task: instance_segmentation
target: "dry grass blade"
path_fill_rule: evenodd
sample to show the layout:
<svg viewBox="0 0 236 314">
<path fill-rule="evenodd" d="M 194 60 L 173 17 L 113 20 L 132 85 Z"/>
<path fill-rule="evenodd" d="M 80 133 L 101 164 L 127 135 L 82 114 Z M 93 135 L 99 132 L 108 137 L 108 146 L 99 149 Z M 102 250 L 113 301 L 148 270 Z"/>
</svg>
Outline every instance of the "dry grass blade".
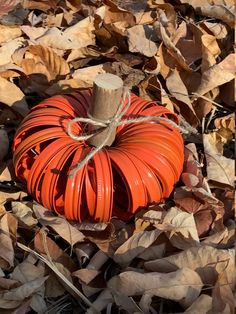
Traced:
<svg viewBox="0 0 236 314">
<path fill-rule="evenodd" d="M 82 299 L 88 306 L 93 308 L 93 306 L 91 302 L 70 282 L 57 268 L 53 263 L 49 261 L 44 257 L 33 250 L 22 244 L 18 242 L 17 241 L 17 246 L 23 250 L 32 254 L 38 258 L 42 261 L 59 277 L 68 288 L 70 293 L 73 292 L 73 294 Z M 95 311 L 96 314 L 96 309 L 94 309 Z"/>
</svg>

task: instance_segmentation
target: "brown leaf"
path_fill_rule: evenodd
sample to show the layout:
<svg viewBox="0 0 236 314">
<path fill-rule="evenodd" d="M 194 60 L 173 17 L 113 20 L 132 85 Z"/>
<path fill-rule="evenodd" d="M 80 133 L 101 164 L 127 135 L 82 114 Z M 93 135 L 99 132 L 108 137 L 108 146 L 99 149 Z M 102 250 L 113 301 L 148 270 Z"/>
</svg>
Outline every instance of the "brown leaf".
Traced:
<svg viewBox="0 0 236 314">
<path fill-rule="evenodd" d="M 177 69 L 176 69 L 172 71 L 171 71 L 168 76 L 166 80 L 166 84 L 168 89 L 170 93 L 174 98 L 178 100 L 179 111 L 192 126 L 196 126 L 198 123 L 198 119 L 192 106 L 188 93 L 187 89 L 182 80 Z"/>
<path fill-rule="evenodd" d="M 232 28 L 234 27 L 235 23 L 234 9 L 234 5 L 231 6 L 227 0 L 227 2 L 222 1 L 222 5 L 210 5 L 198 7 L 200 14 L 202 14 L 204 16 L 210 17 L 221 20 Z"/>
<path fill-rule="evenodd" d="M 55 9 L 59 1 L 60 0 L 41 0 L 37 1 L 33 0 L 24 0 L 23 3 L 24 8 L 31 9 L 36 9 L 38 10 L 45 11 L 45 12 L 50 9 L 53 8 Z"/>
<path fill-rule="evenodd" d="M 22 32 L 19 26 L 14 26 L 0 25 L 0 44 L 2 44 L 6 42 L 10 41 L 16 38 L 21 36 Z M 1 13 L 1 8 L 0 11 Z"/>
<path fill-rule="evenodd" d="M 172 207 L 166 214 L 161 224 L 157 224 L 157 228 L 164 231 L 172 244 L 176 247 L 180 249 L 185 249 L 190 246 L 197 246 L 199 243 L 199 239 L 195 222 L 193 215 L 183 211 L 176 207 Z"/>
<path fill-rule="evenodd" d="M 24 38 L 23 37 L 19 37 L 14 39 L 13 39 L 4 44 L 0 47 L 0 66 L 3 66 L 7 64 L 12 62 L 12 56 L 15 51 L 23 45 Z"/>
<path fill-rule="evenodd" d="M 153 25 L 156 30 L 157 33 L 163 41 L 163 42 L 171 56 L 175 59 L 182 68 L 188 71 L 192 71 L 191 70 L 184 57 L 178 48 L 176 47 L 168 34 L 168 32 L 166 28 L 166 25 L 168 25 L 166 16 L 164 11 L 162 10 L 160 10 L 158 11 L 159 15 L 159 21 L 154 23 Z"/>
<path fill-rule="evenodd" d="M 10 301 L 23 301 L 27 298 L 29 297 L 37 291 L 44 283 L 47 279 L 49 277 L 44 277 L 40 278 L 37 278 L 33 280 L 21 285 L 20 287 L 14 288 L 6 292 L 0 293 L 0 299 L 7 301 L 8 299 L 10 304 Z"/>
<path fill-rule="evenodd" d="M 33 206 L 33 210 L 37 218 L 41 225 L 50 227 L 66 241 L 73 247 L 76 243 L 84 241 L 85 237 L 84 236 L 78 229 L 74 227 L 66 220 L 62 217 L 55 216 L 53 213 L 42 206 L 38 204 L 34 204 Z"/>
<path fill-rule="evenodd" d="M 218 312 L 227 314 L 229 313 L 233 314 L 235 309 L 235 299 L 231 288 L 229 282 L 230 284 L 231 279 L 229 274 L 225 271 L 223 271 L 219 276 L 217 281 L 213 289 L 212 294 L 212 313 Z"/>
<path fill-rule="evenodd" d="M 52 48 L 65 50 L 66 49 L 76 49 L 84 47 L 95 44 L 94 27 L 94 17 L 90 16 L 86 18 L 69 27 L 62 31 L 55 27 L 50 28 L 46 33 L 36 40 L 37 43 L 45 47 L 50 47 Z"/>
<path fill-rule="evenodd" d="M 15 216 L 19 219 L 19 221 L 28 226 L 31 227 L 35 226 L 38 222 L 38 220 L 33 217 L 33 212 L 30 206 L 29 206 L 30 204 L 25 203 L 21 201 L 22 202 L 13 201 L 12 204 L 12 211 Z"/>
<path fill-rule="evenodd" d="M 211 67 L 216 64 L 216 59 L 219 55 L 221 52 L 221 51 L 218 44 L 216 39 L 215 36 L 214 36 L 206 34 L 204 36 L 203 34 L 201 38 L 202 42 L 202 57 L 201 72 L 203 73 L 209 69 Z"/>
<path fill-rule="evenodd" d="M 234 186 L 234 160 L 227 158 L 222 155 L 223 151 L 223 144 L 220 136 L 215 132 L 207 134 L 203 134 L 203 140 L 204 148 L 207 164 L 207 176 L 209 181 L 217 185 L 218 183 L 222 184 L 226 186 Z"/>
<path fill-rule="evenodd" d="M 203 95 L 217 87 L 230 81 L 234 79 L 235 73 L 235 55 L 233 54 L 229 54 L 224 60 L 217 64 L 212 66 L 208 70 L 204 72 L 202 76 L 201 83 L 196 92 L 196 94 Z"/>
<path fill-rule="evenodd" d="M 0 129 L 0 140 L 1 138 L 0 147 L 0 165 L 2 162 L 3 158 L 7 155 L 9 147 L 9 141 L 7 132 L 3 129 Z"/>
<path fill-rule="evenodd" d="M 213 248 L 209 246 L 204 246 L 200 247 L 193 247 L 186 250 L 180 253 L 164 258 L 146 262 L 145 261 L 144 266 L 148 271 L 171 272 L 187 267 L 197 272 L 201 278 L 203 283 L 209 285 L 215 285 L 219 274 L 220 274 L 224 271 L 227 271 L 229 279 L 230 285 L 233 286 L 234 259 L 234 257 L 228 251 L 224 250 L 220 250 Z"/>
<path fill-rule="evenodd" d="M 17 222 L 17 221 L 12 214 L 6 213 L 0 220 L 0 244 L 1 242 L 0 251 L 0 265 L 3 269 L 7 269 L 13 266 L 14 264 L 14 250 L 12 238 L 12 235 L 16 236 Z"/>
<path fill-rule="evenodd" d="M 90 269 L 84 268 L 86 269 L 80 269 L 72 273 L 73 276 L 78 278 L 79 279 L 84 283 L 87 285 L 97 276 L 102 272 L 99 270 L 94 269 Z"/>
<path fill-rule="evenodd" d="M 69 67 L 65 60 L 61 57 L 56 54 L 52 49 L 37 45 L 27 47 L 24 54 L 24 58 L 19 65 L 21 66 L 24 72 L 27 76 L 27 78 L 21 80 L 22 83 L 26 91 L 36 91 L 37 93 L 44 92 L 46 86 L 48 86 L 51 81 L 59 79 L 64 77 L 69 71 Z"/>
<path fill-rule="evenodd" d="M 154 230 L 150 231 L 142 231 L 135 233 L 122 245 L 117 249 L 113 257 L 114 261 L 120 264 L 126 264 L 130 262 L 136 257 L 140 254 L 155 241 L 162 232 L 163 231 L 157 230 Z"/>
<path fill-rule="evenodd" d="M 175 189 L 174 199 L 176 204 L 186 211 L 190 213 L 194 213 L 194 217 L 199 236 L 203 236 L 208 232 L 216 218 L 221 219 L 223 218 L 224 211 L 222 202 L 221 202 L 203 188 L 194 188 L 188 189 L 183 187 Z"/>
<path fill-rule="evenodd" d="M 75 264 L 71 257 L 60 248 L 53 240 L 48 237 L 46 233 L 42 228 L 36 235 L 34 239 L 34 246 L 36 251 L 41 254 L 47 255 L 47 260 L 52 261 L 59 263 L 63 266 L 68 268 L 68 270 L 73 271 L 75 271 Z"/>
<path fill-rule="evenodd" d="M 23 284 L 29 283 L 37 279 L 44 279 L 45 267 L 43 264 L 39 263 L 36 266 L 33 264 L 36 260 L 30 256 L 26 259 L 20 264 L 15 268 L 12 274 L 12 278 L 17 280 Z M 45 289 L 44 285 L 43 285 L 37 289 L 37 293 L 33 295 L 31 300 L 30 305 L 31 308 L 38 313 L 46 310 L 46 303 L 44 299 L 44 295 Z"/>
<path fill-rule="evenodd" d="M 8 14 L 8 12 L 12 11 L 15 7 L 20 1 L 21 0 L 1 0 L 0 3 L 0 16 L 2 16 Z"/>
<path fill-rule="evenodd" d="M 188 313 L 191 314 L 195 313 L 208 314 L 212 307 L 212 297 L 206 294 L 201 294 L 192 304 L 184 313 Z"/>
<path fill-rule="evenodd" d="M 198 274 L 194 271 L 188 268 L 184 268 L 167 274 L 156 272 L 144 273 L 140 273 L 132 271 L 126 271 L 117 276 L 113 277 L 108 283 L 108 286 L 112 291 L 121 293 L 128 296 L 140 295 L 147 294 L 151 296 L 158 296 L 166 299 L 170 299 L 175 301 L 180 302 L 183 307 L 187 307 L 191 305 L 195 299 L 199 296 L 201 289 L 203 285 L 201 280 Z"/>
<path fill-rule="evenodd" d="M 29 110 L 25 98 L 25 96 L 21 90 L 14 84 L 5 79 L 0 77 L 0 102 L 2 102 L 10 106 L 15 110 L 21 114 L 23 116 L 27 114 Z M 8 91 L 7 93 L 5 92 Z"/>
<path fill-rule="evenodd" d="M 147 25 L 137 25 L 132 27 L 127 30 L 128 37 L 129 51 L 132 52 L 137 52 L 143 54 L 144 56 L 151 57 L 155 55 L 157 51 L 157 45 L 154 43 L 153 38 L 153 28 Z"/>
</svg>

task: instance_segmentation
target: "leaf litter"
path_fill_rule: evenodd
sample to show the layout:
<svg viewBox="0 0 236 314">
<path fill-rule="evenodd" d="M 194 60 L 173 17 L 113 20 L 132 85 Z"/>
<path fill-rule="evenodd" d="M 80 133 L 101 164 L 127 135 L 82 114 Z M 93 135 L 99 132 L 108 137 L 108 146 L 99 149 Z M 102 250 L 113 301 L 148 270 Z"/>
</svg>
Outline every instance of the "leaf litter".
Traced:
<svg viewBox="0 0 236 314">
<path fill-rule="evenodd" d="M 207 1 L 166 1 L 123 1 L 113 0 L 95 1 L 53 0 L 49 1 L 19 0 L 0 0 L 0 313 L 9 313 L 149 313 L 234 313 L 234 235 L 235 231 L 234 178 L 234 151 L 235 141 L 234 92 L 235 56 L 233 47 L 234 1 Z M 184 135 L 185 145 L 185 161 L 180 181 L 165 204 L 153 205 L 143 209 L 128 223 L 113 218 L 108 224 L 75 223 L 55 215 L 34 202 L 14 176 L 11 147 L 14 134 L 19 124 L 30 108 L 46 97 L 92 86 L 93 80 L 97 74 L 106 72 L 116 74 L 137 94 L 147 100 L 155 99 L 162 105 L 178 114 L 190 134 Z"/>
</svg>

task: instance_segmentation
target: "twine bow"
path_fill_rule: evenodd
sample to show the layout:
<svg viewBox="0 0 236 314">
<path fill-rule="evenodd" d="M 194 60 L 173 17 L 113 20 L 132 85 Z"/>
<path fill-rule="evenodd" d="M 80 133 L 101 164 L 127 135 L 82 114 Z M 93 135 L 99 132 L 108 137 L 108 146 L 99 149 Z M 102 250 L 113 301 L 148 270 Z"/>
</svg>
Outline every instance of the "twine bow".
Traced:
<svg viewBox="0 0 236 314">
<path fill-rule="evenodd" d="M 84 118 L 80 117 L 72 119 L 68 124 L 67 128 L 67 132 L 69 136 L 73 139 L 77 141 L 85 141 L 92 137 L 101 131 L 101 129 L 95 130 L 87 134 L 75 135 L 72 131 L 72 125 L 77 122 L 84 123 L 100 127 L 103 129 L 108 129 L 107 135 L 102 143 L 97 147 L 92 150 L 86 157 L 81 160 L 70 170 L 69 177 L 73 178 L 76 173 L 85 165 L 86 165 L 88 161 L 92 159 L 95 154 L 101 150 L 106 144 L 109 139 L 112 132 L 120 125 L 128 124 L 133 123 L 138 123 L 150 121 L 166 121 L 173 126 L 178 129 L 183 133 L 187 134 L 190 132 L 184 128 L 183 128 L 171 120 L 163 117 L 149 116 L 140 117 L 136 118 L 123 119 L 123 117 L 129 108 L 131 104 L 131 95 L 127 87 L 124 87 L 122 100 L 117 110 L 117 111 L 113 117 L 107 120 L 100 120 L 96 119 L 87 113 L 88 118 Z M 129 98 L 125 106 L 126 98 Z"/>
</svg>

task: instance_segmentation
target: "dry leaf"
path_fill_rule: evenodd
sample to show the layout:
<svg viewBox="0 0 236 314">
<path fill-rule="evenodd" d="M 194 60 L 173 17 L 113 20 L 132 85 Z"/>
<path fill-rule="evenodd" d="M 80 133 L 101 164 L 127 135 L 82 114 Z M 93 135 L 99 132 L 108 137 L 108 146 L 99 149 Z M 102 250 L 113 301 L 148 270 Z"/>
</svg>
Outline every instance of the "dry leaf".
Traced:
<svg viewBox="0 0 236 314">
<path fill-rule="evenodd" d="M 21 285 L 20 287 L 14 288 L 8 291 L 1 293 L 0 294 L 0 299 L 12 301 L 22 301 L 29 297 L 37 291 L 44 283 L 47 279 L 49 277 L 41 277 L 43 278 L 38 278 Z"/>
<path fill-rule="evenodd" d="M 2 16 L 8 14 L 8 12 L 12 11 L 15 7 L 20 1 L 21 0 L 1 0 L 0 3 L 0 16 Z"/>
<path fill-rule="evenodd" d="M 14 26 L 0 25 L 0 43 L 1 45 L 6 42 L 10 41 L 16 38 L 21 36 L 22 32 L 19 26 Z"/>
<path fill-rule="evenodd" d="M 43 228 L 36 235 L 34 239 L 34 244 L 35 250 L 41 254 L 42 256 L 42 254 L 46 255 L 48 260 L 57 263 L 61 265 L 65 268 L 66 267 L 68 272 L 71 271 L 75 271 L 76 267 L 74 262 L 71 257 L 60 248 L 51 238 L 47 237 L 47 235 Z"/>
<path fill-rule="evenodd" d="M 210 17 L 221 20 L 228 25 L 233 28 L 235 24 L 234 8 L 235 8 L 233 4 L 231 7 L 227 0 L 227 2 L 223 1 L 222 0 L 222 5 L 210 5 L 198 7 L 199 10 L 201 15 L 205 16 Z M 228 5 L 223 5 L 226 3 Z"/>
<path fill-rule="evenodd" d="M 187 267 L 191 269 L 196 271 L 200 276 L 204 284 L 210 285 L 214 285 L 217 281 L 218 275 L 225 271 L 227 272 L 230 285 L 233 286 L 234 261 L 234 257 L 229 253 L 225 250 L 220 250 L 213 248 L 209 246 L 205 246 L 201 247 L 193 247 L 186 250 L 180 253 L 164 258 L 146 262 L 145 261 L 144 266 L 148 271 L 171 272 Z"/>
<path fill-rule="evenodd" d="M 193 214 L 187 213 L 176 207 L 172 207 L 167 213 L 164 218 L 162 224 L 157 224 L 157 228 L 164 230 L 171 243 L 176 247 L 180 249 L 185 249 L 190 246 L 197 246 L 199 243 L 199 239 L 197 231 L 196 225 Z"/>
<path fill-rule="evenodd" d="M 64 77 L 69 71 L 69 67 L 65 60 L 61 57 L 56 54 L 52 49 L 38 45 L 27 47 L 24 54 L 24 58 L 19 65 L 21 66 L 24 72 L 27 76 L 26 78 L 21 80 L 22 83 L 25 87 L 25 91 L 36 91 L 40 94 L 40 91 L 44 92 L 46 86 L 47 88 L 51 81 L 59 79 Z"/>
<path fill-rule="evenodd" d="M 234 186 L 234 160 L 227 158 L 222 155 L 223 151 L 223 147 L 224 143 L 222 143 L 220 136 L 215 132 L 203 135 L 203 141 L 207 164 L 207 174 L 208 180 L 212 181 L 213 184 L 217 184 L 219 183 L 228 186 Z"/>
<path fill-rule="evenodd" d="M 106 73 L 106 70 L 104 69 L 106 66 L 110 66 L 110 63 L 104 63 L 106 64 L 101 64 L 84 68 L 79 69 L 74 71 L 73 75 L 73 78 L 77 80 L 78 84 L 80 84 L 80 87 L 84 88 L 84 87 L 88 88 L 93 86 L 93 82 L 95 78 L 98 74 Z"/>
<path fill-rule="evenodd" d="M 49 28 L 41 27 L 36 27 L 27 25 L 23 25 L 19 28 L 29 37 L 30 40 L 34 42 L 37 38 L 41 37 L 48 29 Z"/>
<path fill-rule="evenodd" d="M 232 314 L 235 313 L 235 299 L 230 286 L 229 281 L 232 278 L 229 278 L 229 274 L 225 271 L 223 271 L 219 276 L 217 281 L 213 289 L 212 294 L 212 314 L 218 312 L 228 314 L 228 313 Z"/>
<path fill-rule="evenodd" d="M 70 49 L 76 49 L 89 46 L 87 45 L 95 45 L 94 24 L 94 17 L 90 16 L 69 27 L 62 31 L 55 27 L 51 28 L 47 31 L 39 38 L 35 41 L 40 45 L 57 49 L 63 49 L 61 50 Z"/>
<path fill-rule="evenodd" d="M 121 293 L 128 296 L 131 296 L 147 294 L 151 296 L 158 296 L 166 299 L 170 299 L 175 301 L 180 302 L 183 307 L 187 307 L 191 305 L 195 299 L 199 296 L 201 289 L 203 285 L 201 280 L 198 274 L 194 271 L 188 268 L 184 268 L 167 274 L 155 272 L 147 273 L 140 273 L 132 271 L 126 271 L 117 276 L 113 277 L 108 283 L 108 286 L 112 291 Z"/>
<path fill-rule="evenodd" d="M 38 222 L 38 220 L 33 217 L 33 212 L 31 208 L 27 205 L 28 204 L 21 201 L 21 202 L 12 201 L 12 211 L 15 216 L 24 224 L 30 227 L 31 227 L 35 226 Z"/>
<path fill-rule="evenodd" d="M 166 80 L 166 84 L 169 91 L 172 96 L 180 102 L 177 103 L 180 112 L 184 117 L 192 126 L 196 126 L 198 123 L 198 119 L 192 106 L 188 93 L 187 89 L 182 80 L 177 69 L 171 71 L 168 76 Z"/>
<path fill-rule="evenodd" d="M 34 204 L 33 206 L 33 210 L 38 220 L 41 224 L 41 225 L 50 227 L 66 241 L 72 246 L 74 247 L 75 243 L 81 242 L 85 239 L 84 235 L 78 229 L 74 227 L 66 220 L 62 217 L 55 216 L 53 213 L 42 206 L 38 204 Z"/>
<path fill-rule="evenodd" d="M 7 132 L 3 129 L 0 129 L 0 140 L 1 138 L 0 147 L 0 165 L 2 162 L 3 158 L 7 155 L 9 147 L 9 141 Z"/>
<path fill-rule="evenodd" d="M 0 47 L 0 66 L 2 66 L 12 62 L 12 56 L 15 51 L 19 48 L 23 46 L 24 37 L 19 37 L 14 39 L 13 39 L 4 44 Z"/>
<path fill-rule="evenodd" d="M 142 231 L 135 233 L 122 245 L 118 248 L 114 254 L 114 258 L 113 256 L 114 261 L 120 264 L 126 264 L 130 262 L 147 248 L 153 244 L 158 237 L 162 232 L 163 231 L 157 230 L 154 230 L 150 231 Z"/>
<path fill-rule="evenodd" d="M 10 106 L 19 113 L 23 116 L 27 114 L 29 110 L 28 107 L 27 103 L 25 99 L 25 96 L 21 90 L 14 84 L 5 79 L 0 77 L 0 102 L 1 102 Z"/>
<path fill-rule="evenodd" d="M 14 264 L 14 251 L 12 239 L 11 235 L 13 235 L 12 234 L 16 235 L 17 223 L 16 219 L 11 215 L 11 214 L 7 213 L 2 217 L 0 219 L 0 244 L 1 242 L 0 251 L 0 265 L 3 269 L 7 269 L 13 266 Z M 11 230 L 13 233 L 11 234 Z"/>
<path fill-rule="evenodd" d="M 203 95 L 217 87 L 230 81 L 234 79 L 235 75 L 235 55 L 233 54 L 229 54 L 224 60 L 217 64 L 212 66 L 208 70 L 204 72 L 202 76 L 201 83 L 196 92 L 196 94 Z"/>
<path fill-rule="evenodd" d="M 52 8 L 54 8 L 55 9 L 59 1 L 60 0 L 36 0 L 38 1 L 32 0 L 24 0 L 23 2 L 23 6 L 26 8 L 31 9 L 35 9 L 43 11 L 46 11 Z"/>
<path fill-rule="evenodd" d="M 208 314 L 212 307 L 212 297 L 206 294 L 201 294 L 193 303 L 184 313 L 195 314 L 200 314 L 198 313 L 204 314 Z"/>
<path fill-rule="evenodd" d="M 210 193 L 203 188 L 202 187 L 198 188 L 192 188 L 190 189 L 183 187 L 176 189 L 174 197 L 174 200 L 177 205 L 186 211 L 190 213 L 194 213 L 194 217 L 199 236 L 205 236 L 212 227 L 213 222 L 217 219 L 222 219 L 224 212 L 223 203 L 216 198 Z"/>
<path fill-rule="evenodd" d="M 30 257 L 26 259 L 20 264 L 15 268 L 12 274 L 12 278 L 19 281 L 20 283 L 24 284 L 29 283 L 34 280 L 41 278 L 41 280 L 44 276 L 45 271 L 45 267 L 42 263 L 38 263 L 37 266 L 33 265 L 34 264 L 30 261 Z M 37 290 L 36 294 L 33 295 L 31 300 L 30 303 L 30 307 L 35 311 L 38 313 L 46 310 L 46 303 L 44 299 L 44 295 L 45 289 L 44 285 L 41 285 Z M 32 261 L 35 262 L 35 260 Z"/>
<path fill-rule="evenodd" d="M 128 38 L 129 51 L 133 52 L 137 52 L 143 54 L 144 56 L 151 57 L 155 55 L 157 51 L 157 45 L 154 43 L 153 38 L 154 40 L 153 28 L 147 25 L 137 25 L 132 27 L 127 30 Z"/>
</svg>

